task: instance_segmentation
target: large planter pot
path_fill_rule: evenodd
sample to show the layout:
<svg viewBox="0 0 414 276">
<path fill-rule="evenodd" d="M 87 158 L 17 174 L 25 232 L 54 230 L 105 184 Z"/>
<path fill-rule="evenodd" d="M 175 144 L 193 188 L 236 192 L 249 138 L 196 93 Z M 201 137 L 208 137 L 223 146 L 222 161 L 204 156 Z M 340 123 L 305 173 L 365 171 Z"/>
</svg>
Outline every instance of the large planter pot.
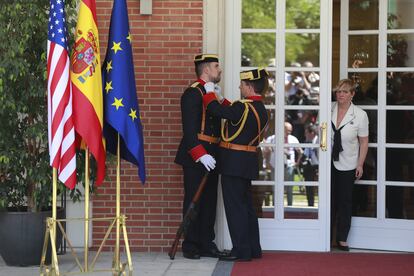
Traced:
<svg viewBox="0 0 414 276">
<path fill-rule="evenodd" d="M 0 254 L 8 266 L 31 266 L 40 264 L 46 228 L 46 218 L 52 216 L 52 211 L 34 212 L 36 213 L 26 212 L 18 212 L 9 211 L 5 212 L 0 212 Z M 65 211 L 62 207 L 57 210 L 57 218 L 65 218 Z M 50 242 L 47 252 L 46 263 L 50 264 L 51 255 Z M 56 247 L 59 248 L 62 235 L 60 231 L 57 231 L 57 243 Z"/>
</svg>

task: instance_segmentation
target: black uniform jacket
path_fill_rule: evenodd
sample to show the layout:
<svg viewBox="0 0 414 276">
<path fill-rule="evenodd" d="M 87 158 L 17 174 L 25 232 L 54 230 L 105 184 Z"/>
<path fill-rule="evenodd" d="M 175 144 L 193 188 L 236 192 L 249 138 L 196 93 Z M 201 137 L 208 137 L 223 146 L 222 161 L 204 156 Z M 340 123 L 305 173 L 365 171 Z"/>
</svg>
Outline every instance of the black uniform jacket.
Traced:
<svg viewBox="0 0 414 276">
<path fill-rule="evenodd" d="M 252 152 L 229 149 L 220 147 L 218 162 L 219 172 L 224 175 L 236 176 L 248 179 L 257 179 L 259 174 L 258 157 L 258 152 Z M 232 105 L 228 106 L 220 105 L 218 101 L 214 100 L 210 94 L 204 95 L 204 104 L 207 105 L 207 111 L 221 118 L 228 119 L 227 127 L 228 129 L 228 137 L 231 137 L 239 129 L 241 118 L 245 109 L 245 104 L 239 101 L 234 102 Z M 249 108 L 248 116 L 244 127 L 238 136 L 233 140 L 230 143 L 242 145 L 248 145 L 258 134 L 258 125 L 256 117 L 251 109 Z M 260 119 L 260 126 L 261 130 L 265 127 L 268 121 L 268 115 L 260 96 L 255 96 L 248 99 L 253 101 L 251 103 L 257 112 Z M 256 140 L 251 146 L 257 146 L 261 141 Z"/>
<path fill-rule="evenodd" d="M 204 168 L 201 162 L 195 163 L 202 156 L 207 153 L 215 157 L 217 152 L 218 144 L 202 141 L 198 139 L 198 135 L 201 131 L 203 108 L 203 96 L 206 92 L 204 86 L 205 82 L 203 80 L 199 79 L 186 89 L 181 97 L 181 109 L 183 133 L 183 137 L 181 141 L 176 155 L 175 162 L 185 167 L 200 167 L 200 169 Z M 204 134 L 213 137 L 219 138 L 221 122 L 220 118 L 214 117 L 206 111 Z"/>
</svg>

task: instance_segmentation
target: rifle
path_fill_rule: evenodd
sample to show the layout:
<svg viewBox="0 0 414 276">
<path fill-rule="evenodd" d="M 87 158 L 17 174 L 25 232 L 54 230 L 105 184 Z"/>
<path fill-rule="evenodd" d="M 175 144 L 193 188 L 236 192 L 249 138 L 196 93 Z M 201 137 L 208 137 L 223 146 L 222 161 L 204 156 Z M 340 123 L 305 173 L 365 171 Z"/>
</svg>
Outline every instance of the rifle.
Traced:
<svg viewBox="0 0 414 276">
<path fill-rule="evenodd" d="M 202 179 L 198 188 L 189 206 L 179 227 L 176 233 L 176 235 L 174 241 L 168 254 L 172 261 L 175 257 L 176 252 L 178 247 L 179 241 L 184 232 L 185 233 L 186 233 L 188 228 L 191 223 L 196 217 L 197 216 L 196 205 L 197 204 L 202 193 L 208 178 L 208 172 L 207 172 Z"/>
</svg>

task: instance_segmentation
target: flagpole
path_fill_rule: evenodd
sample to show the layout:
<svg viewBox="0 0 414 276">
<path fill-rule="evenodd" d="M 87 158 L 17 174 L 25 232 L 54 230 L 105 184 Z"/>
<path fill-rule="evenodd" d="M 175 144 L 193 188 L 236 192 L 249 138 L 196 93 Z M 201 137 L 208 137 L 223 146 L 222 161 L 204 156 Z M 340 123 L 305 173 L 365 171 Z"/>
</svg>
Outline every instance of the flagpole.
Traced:
<svg viewBox="0 0 414 276">
<path fill-rule="evenodd" d="M 52 232 L 53 230 L 52 239 L 55 240 L 56 240 L 56 228 L 57 210 L 57 169 L 55 168 L 53 168 L 53 176 L 52 195 L 52 215 L 53 223 Z"/>
<path fill-rule="evenodd" d="M 56 230 L 57 208 L 57 169 L 53 167 L 52 172 L 53 177 L 52 192 L 52 220 L 51 227 L 52 225 L 51 237 L 50 239 L 52 252 L 51 257 L 52 255 L 52 267 L 55 272 L 59 275 L 58 261 L 57 258 L 56 249 L 57 251 L 56 244 Z M 49 225 L 50 227 L 50 221 L 48 221 Z"/>
<path fill-rule="evenodd" d="M 117 135 L 117 164 L 116 185 L 116 236 L 115 255 L 115 268 L 119 270 L 120 258 L 120 141 L 119 132 Z"/>
<path fill-rule="evenodd" d="M 88 147 L 86 147 L 85 152 L 85 216 L 84 227 L 85 231 L 84 232 L 84 268 L 85 268 L 84 272 L 88 272 L 88 255 L 89 225 L 89 152 Z"/>
</svg>

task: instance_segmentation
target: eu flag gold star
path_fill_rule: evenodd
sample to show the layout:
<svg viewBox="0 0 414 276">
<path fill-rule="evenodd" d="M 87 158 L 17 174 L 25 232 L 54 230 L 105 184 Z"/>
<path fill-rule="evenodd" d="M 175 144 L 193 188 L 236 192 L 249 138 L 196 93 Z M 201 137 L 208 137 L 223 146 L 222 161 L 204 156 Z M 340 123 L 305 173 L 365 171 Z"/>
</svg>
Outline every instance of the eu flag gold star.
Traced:
<svg viewBox="0 0 414 276">
<path fill-rule="evenodd" d="M 119 99 L 118 100 L 115 96 L 114 99 L 114 103 L 113 101 L 112 106 L 115 106 L 117 111 L 119 108 L 120 107 L 124 107 L 123 103 L 122 102 L 123 98 Z"/>
<path fill-rule="evenodd" d="M 113 89 L 112 85 L 112 81 L 108 82 L 106 82 L 105 90 L 107 94 Z"/>
<path fill-rule="evenodd" d="M 106 70 L 108 74 L 109 72 L 112 68 L 112 61 L 113 60 L 107 62 Z"/>
<path fill-rule="evenodd" d="M 110 49 L 114 50 L 115 54 L 118 52 L 116 51 L 123 50 L 121 47 L 121 42 L 118 43 L 114 42 L 113 43 L 113 47 Z"/>
<path fill-rule="evenodd" d="M 133 119 L 137 119 L 136 112 L 136 110 L 130 109 L 130 111 L 129 115 L 132 119 L 133 122 L 135 120 Z"/>
<path fill-rule="evenodd" d="M 131 44 L 131 42 L 132 38 L 130 33 L 128 33 L 127 39 L 128 39 Z"/>
</svg>

